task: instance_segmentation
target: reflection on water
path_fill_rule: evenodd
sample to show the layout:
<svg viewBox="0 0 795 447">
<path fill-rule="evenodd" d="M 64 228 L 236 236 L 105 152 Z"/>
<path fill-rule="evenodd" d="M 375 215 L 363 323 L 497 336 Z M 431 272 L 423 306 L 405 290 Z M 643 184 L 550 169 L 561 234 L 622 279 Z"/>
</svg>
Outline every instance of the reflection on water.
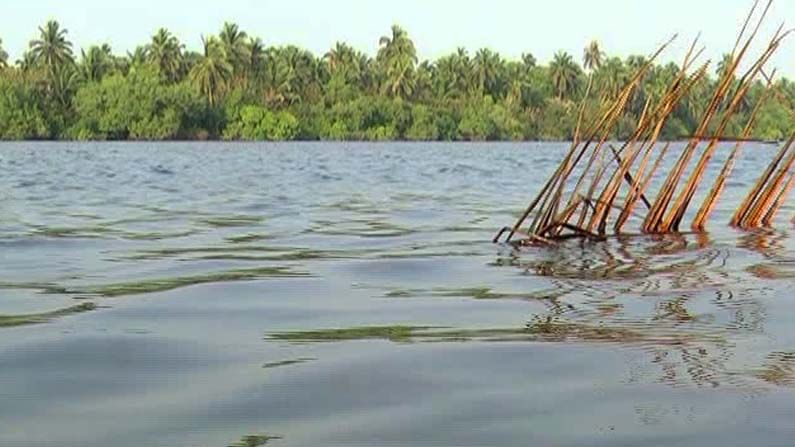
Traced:
<svg viewBox="0 0 795 447">
<path fill-rule="evenodd" d="M 790 204 L 785 205 L 775 228 L 740 233 L 723 224 L 773 148 L 760 145 L 749 151 L 715 211 L 709 234 L 622 235 L 599 242 L 570 240 L 554 248 L 491 245 L 492 230 L 513 219 L 558 161 L 549 155 L 564 146 L 523 144 L 249 145 L 204 144 L 7 144 L 0 147 L 0 250 L 0 372 L 0 444 L 105 446 L 172 445 L 233 446 L 285 445 L 614 445 L 618 444 L 721 445 L 741 442 L 789 445 L 791 412 L 795 407 L 795 307 L 789 299 L 795 271 Z"/>
<path fill-rule="evenodd" d="M 756 376 L 764 381 L 781 386 L 795 386 L 795 352 L 773 352 L 767 356 L 765 364 L 757 371 Z"/>
<path fill-rule="evenodd" d="M 754 280 L 748 273 L 758 277 L 761 263 L 742 270 L 732 257 L 740 254 L 736 248 L 754 250 L 770 260 L 785 250 L 786 234 L 770 230 L 757 233 L 742 235 L 735 247 L 707 243 L 704 235 L 681 235 L 620 237 L 604 242 L 571 241 L 555 248 L 513 248 L 490 264 L 496 267 L 517 269 L 524 275 L 549 278 L 554 287 L 530 292 L 507 292 L 484 287 L 463 288 L 397 289 L 385 293 L 389 298 L 424 297 L 454 297 L 484 300 L 503 299 L 530 300 L 543 303 L 545 310 L 531 315 L 523 326 L 478 329 L 416 326 L 373 326 L 270 333 L 268 339 L 297 342 L 320 342 L 379 339 L 402 343 L 452 341 L 504 342 L 509 341 L 607 343 L 650 352 L 649 366 L 657 369 L 658 382 L 674 385 L 717 386 L 721 385 L 750 386 L 752 377 L 744 377 L 734 369 L 734 360 L 744 355 L 737 341 L 765 335 L 766 310 L 762 298 L 776 297 L 776 285 Z M 765 378 L 766 382 L 786 384 Z M 780 275 L 765 278 L 781 279 Z"/>
</svg>

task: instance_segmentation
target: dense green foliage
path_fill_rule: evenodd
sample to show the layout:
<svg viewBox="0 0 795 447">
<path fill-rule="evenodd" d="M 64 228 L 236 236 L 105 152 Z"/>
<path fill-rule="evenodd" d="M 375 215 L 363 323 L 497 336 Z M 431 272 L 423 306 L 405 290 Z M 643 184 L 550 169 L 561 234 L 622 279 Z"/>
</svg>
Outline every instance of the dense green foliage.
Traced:
<svg viewBox="0 0 795 447">
<path fill-rule="evenodd" d="M 483 140 L 570 139 L 589 83 L 593 86 L 586 102 L 586 116 L 595 116 L 605 100 L 614 97 L 646 59 L 642 56 L 617 57 L 606 55 L 594 40 L 582 52 L 582 67 L 571 54 L 561 51 L 544 67 L 529 52 L 517 60 L 507 60 L 488 48 L 471 55 L 462 48 L 435 61 L 418 61 L 416 48 L 406 31 L 396 25 L 379 40 L 379 50 L 374 58 L 339 41 L 321 58 L 296 46 L 268 47 L 234 25 L 226 22 L 217 36 L 202 36 L 202 52 L 188 52 L 178 38 L 162 27 L 148 42 L 123 56 L 114 55 L 107 43 L 75 52 L 66 30 L 52 20 L 41 27 L 25 54 L 13 65 L 0 41 L 0 139 L 172 139 L 289 140 L 294 139 L 353 140 Z M 795 85 L 783 78 L 774 85 L 781 93 L 762 107 L 752 136 L 768 140 L 784 139 L 794 130 L 792 117 L 795 109 Z M 691 135 L 716 83 L 714 76 L 696 85 L 667 123 L 662 136 L 670 140 Z M 630 102 L 629 112 L 617 126 L 616 139 L 629 135 L 648 98 L 659 97 L 679 69 L 670 64 L 653 66 Z M 738 136 L 764 86 L 756 82 L 727 136 Z M 718 73 L 729 64 L 725 58 L 713 68 Z"/>
</svg>

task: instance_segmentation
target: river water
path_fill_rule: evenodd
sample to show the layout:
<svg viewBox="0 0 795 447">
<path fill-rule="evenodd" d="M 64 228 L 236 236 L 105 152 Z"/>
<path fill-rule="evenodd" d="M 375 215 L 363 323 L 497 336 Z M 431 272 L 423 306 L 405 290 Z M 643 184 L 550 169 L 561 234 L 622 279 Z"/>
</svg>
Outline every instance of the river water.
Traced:
<svg viewBox="0 0 795 447">
<path fill-rule="evenodd" d="M 792 236 L 793 199 L 785 205 L 772 229 L 741 233 L 725 223 L 777 147 L 749 144 L 704 235 L 625 236 L 598 243 L 571 242 L 555 248 L 514 248 L 489 242 L 497 228 L 512 223 L 564 155 L 564 144 L 435 144 L 5 143 L 0 152 L 0 446 L 273 446 L 637 446 L 791 445 L 795 430 L 795 245 Z"/>
</svg>

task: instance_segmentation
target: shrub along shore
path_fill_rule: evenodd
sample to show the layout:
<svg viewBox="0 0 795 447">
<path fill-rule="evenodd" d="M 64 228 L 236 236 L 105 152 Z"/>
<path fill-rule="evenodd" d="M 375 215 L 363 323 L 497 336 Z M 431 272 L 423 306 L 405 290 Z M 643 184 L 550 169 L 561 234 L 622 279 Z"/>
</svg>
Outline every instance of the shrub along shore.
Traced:
<svg viewBox="0 0 795 447">
<path fill-rule="evenodd" d="M 580 59 L 561 51 L 546 65 L 539 64 L 530 52 L 510 61 L 489 49 L 481 49 L 471 55 L 463 48 L 433 61 L 419 61 L 414 43 L 405 30 L 396 25 L 379 40 L 375 58 L 340 41 L 322 56 L 294 46 L 269 46 L 227 22 L 217 35 L 202 36 L 202 52 L 189 51 L 169 30 L 159 29 L 147 43 L 124 55 L 115 54 L 107 43 L 77 50 L 69 40 L 69 32 L 54 20 L 43 25 L 19 61 L 10 61 L 0 39 L 0 139 L 129 140 L 213 139 L 236 140 L 365 140 L 468 141 L 503 140 L 568 140 L 573 136 L 580 104 L 585 101 L 585 117 L 597 117 L 647 59 L 636 54 L 623 58 L 606 55 L 596 41 L 586 44 Z M 795 131 L 795 84 L 782 77 L 773 83 L 781 94 L 763 104 L 750 137 L 757 140 L 781 140 Z M 666 123 L 661 139 L 674 140 L 691 136 L 708 104 L 717 77 L 712 75 L 694 86 Z M 655 66 L 644 76 L 613 136 L 617 140 L 630 136 L 648 98 L 658 98 L 678 72 L 676 63 Z M 737 138 L 765 84 L 756 82 L 724 135 Z M 731 63 L 728 55 L 710 69 L 718 75 Z"/>
</svg>

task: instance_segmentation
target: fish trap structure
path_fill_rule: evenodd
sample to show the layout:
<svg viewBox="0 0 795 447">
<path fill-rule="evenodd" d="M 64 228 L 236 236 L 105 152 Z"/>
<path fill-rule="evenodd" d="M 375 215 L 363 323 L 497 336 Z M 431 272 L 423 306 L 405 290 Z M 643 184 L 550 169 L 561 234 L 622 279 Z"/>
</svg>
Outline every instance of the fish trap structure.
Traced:
<svg viewBox="0 0 795 447">
<path fill-rule="evenodd" d="M 644 77 L 660 54 L 673 42 L 674 36 L 654 52 L 613 99 L 604 101 L 598 117 L 589 124 L 584 124 L 585 105 L 592 87 L 590 81 L 581 105 L 572 144 L 560 164 L 513 226 L 501 228 L 492 241 L 513 243 L 554 245 L 557 241 L 574 238 L 601 240 L 612 234 L 622 234 L 631 217 L 640 222 L 639 232 L 650 234 L 679 233 L 688 209 L 692 207 L 697 189 L 707 183 L 706 172 L 720 145 L 727 128 L 753 84 L 763 80 L 766 87 L 753 106 L 741 134 L 730 148 L 723 165 L 697 210 L 689 228 L 698 233 L 703 230 L 731 174 L 742 147 L 750 135 L 761 106 L 766 100 L 785 100 L 774 85 L 775 70 L 766 73 L 765 66 L 791 31 L 780 26 L 753 60 L 748 54 L 773 1 L 768 1 L 751 27 L 759 5 L 757 0 L 748 15 L 738 36 L 728 62 L 716 83 L 707 106 L 700 118 L 694 136 L 687 140 L 681 153 L 665 175 L 659 172 L 671 144 L 657 141 L 667 121 L 696 83 L 705 79 L 711 61 L 697 63 L 704 49 L 697 50 L 698 36 L 691 44 L 677 74 L 661 94 L 647 99 L 634 131 L 626 141 L 614 144 L 609 140 Z M 769 225 L 791 191 L 795 180 L 795 134 L 780 149 L 736 211 L 729 224 L 746 229 Z M 742 73 L 739 69 L 741 63 L 748 67 Z M 653 195 L 650 188 L 653 183 L 657 186 Z"/>
</svg>

